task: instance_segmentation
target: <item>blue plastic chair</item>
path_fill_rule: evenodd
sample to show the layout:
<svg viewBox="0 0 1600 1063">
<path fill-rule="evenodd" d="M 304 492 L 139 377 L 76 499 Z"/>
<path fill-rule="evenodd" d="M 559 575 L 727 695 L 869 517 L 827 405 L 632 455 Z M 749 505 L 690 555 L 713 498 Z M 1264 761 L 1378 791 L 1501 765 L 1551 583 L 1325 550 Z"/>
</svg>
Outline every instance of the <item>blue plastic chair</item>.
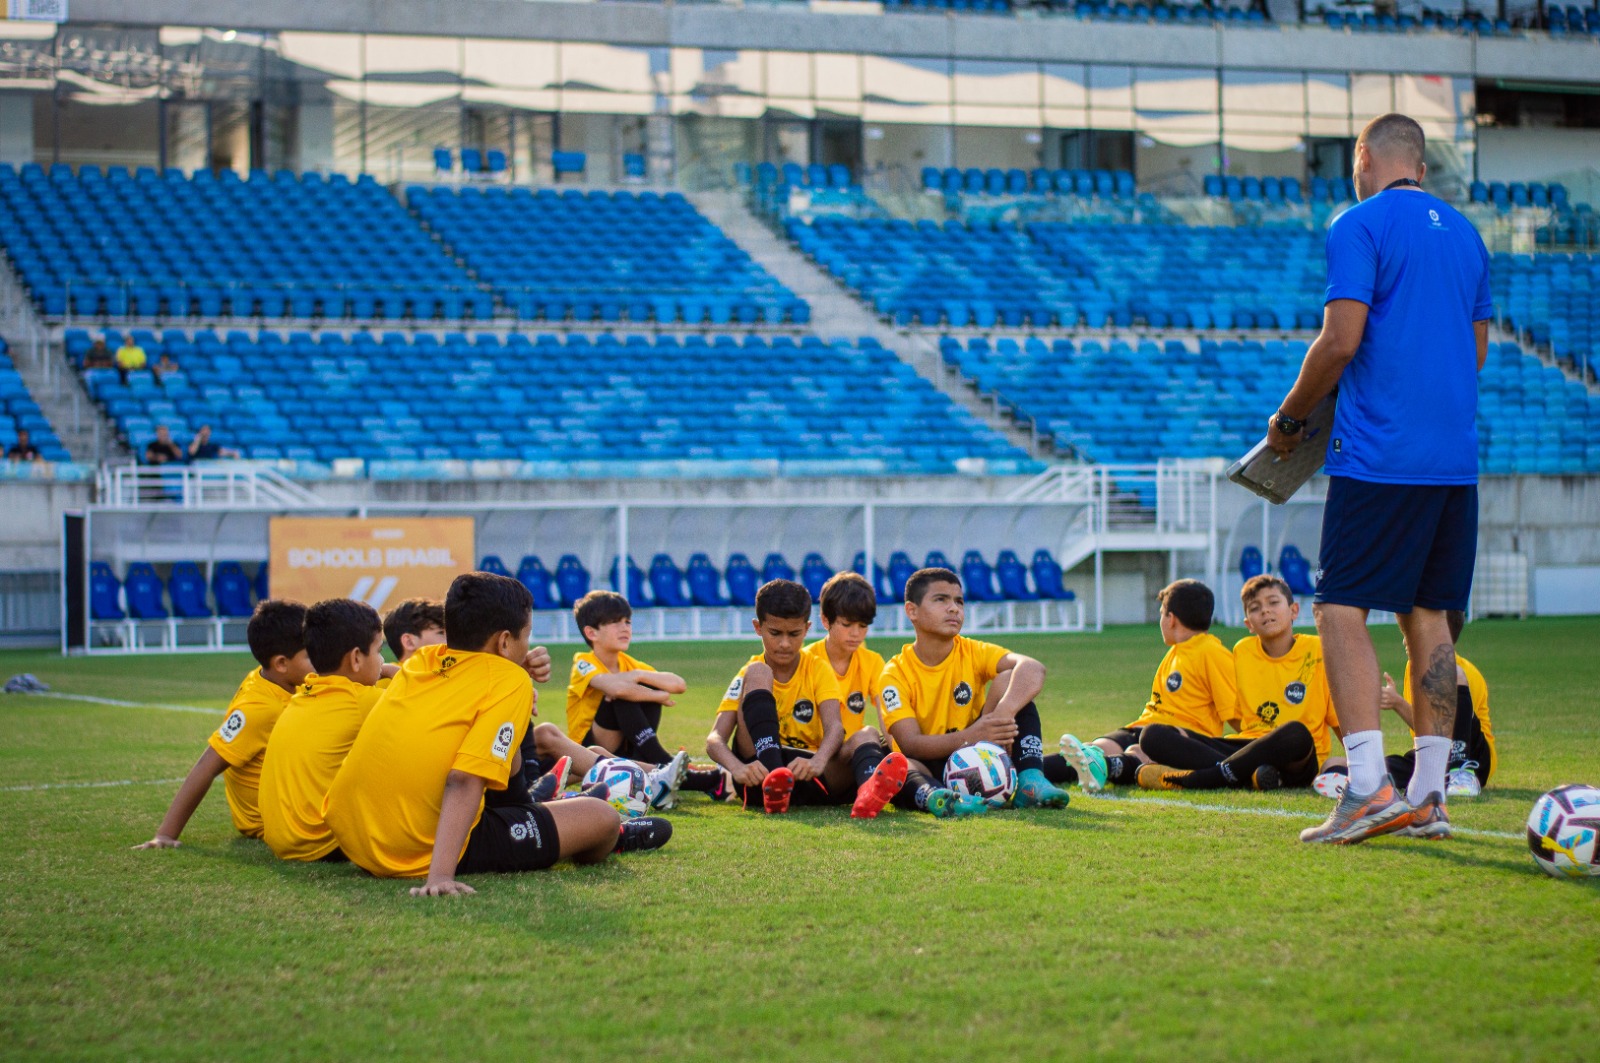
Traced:
<svg viewBox="0 0 1600 1063">
<path fill-rule="evenodd" d="M 1246 581 L 1264 572 L 1264 560 L 1261 550 L 1255 546 L 1245 546 L 1241 552 L 1239 566 L 1241 577 Z"/>
<path fill-rule="evenodd" d="M 725 573 L 731 603 L 743 607 L 753 607 L 760 580 L 758 573 L 746 555 L 739 553 L 730 555 Z"/>
<path fill-rule="evenodd" d="M 178 562 L 174 566 L 168 580 L 167 589 L 174 616 L 185 619 L 206 619 L 214 615 L 207 601 L 205 580 L 198 564 L 191 562 Z"/>
<path fill-rule="evenodd" d="M 787 561 L 781 553 L 774 552 L 768 554 L 764 561 L 761 572 L 761 578 L 763 583 L 778 579 L 789 580 L 793 581 L 796 577 L 795 569 Z"/>
<path fill-rule="evenodd" d="M 246 618 L 253 614 L 251 584 L 240 563 L 233 561 L 218 562 L 213 570 L 211 587 L 216 606 L 216 615 L 226 618 Z"/>
<path fill-rule="evenodd" d="M 124 587 L 129 615 L 137 620 L 166 620 L 170 615 L 164 601 L 163 585 L 151 564 L 143 562 L 136 562 L 129 565 Z"/>
<path fill-rule="evenodd" d="M 561 604 L 553 590 L 553 577 L 536 554 L 522 557 L 516 577 L 528 590 L 533 599 L 533 607 L 537 610 L 552 610 L 561 608 Z"/>
<path fill-rule="evenodd" d="M 1048 550 L 1040 549 L 1035 552 L 1031 567 L 1035 585 L 1040 599 L 1062 601 L 1075 601 L 1076 593 L 1064 587 L 1062 570 Z"/>
<path fill-rule="evenodd" d="M 999 552 L 995 569 L 998 579 L 1000 594 L 1004 599 L 1012 601 L 1036 601 L 1039 596 L 1027 584 L 1028 570 L 1015 552 L 1010 549 Z"/>
<path fill-rule="evenodd" d="M 1003 600 L 994 587 L 993 570 L 979 551 L 969 550 L 964 554 L 961 568 L 964 596 L 968 601 L 981 602 L 990 602 Z"/>
<path fill-rule="evenodd" d="M 800 572 L 800 581 L 815 602 L 820 598 L 822 587 L 833 574 L 833 569 L 819 553 L 812 552 L 805 555 Z"/>
<path fill-rule="evenodd" d="M 729 598 L 721 594 L 719 583 L 721 577 L 705 553 L 697 553 L 690 556 L 686 575 L 691 599 L 695 605 L 707 607 L 722 607 L 730 604 Z"/>
<path fill-rule="evenodd" d="M 695 604 L 692 598 L 684 592 L 685 576 L 668 554 L 658 554 L 653 557 L 649 574 L 650 589 L 658 606 L 673 608 L 684 608 Z"/>
<path fill-rule="evenodd" d="M 560 605 L 564 608 L 570 608 L 590 590 L 590 575 L 576 555 L 567 554 L 559 559 L 555 575 L 555 583 L 559 595 Z"/>
<path fill-rule="evenodd" d="M 1299 595 L 1312 595 L 1315 589 L 1311 574 L 1311 564 L 1301 553 L 1297 547 L 1287 543 L 1280 552 L 1279 565 L 1279 572 L 1294 594 Z"/>
<path fill-rule="evenodd" d="M 888 578 L 893 602 L 905 602 L 905 586 L 917 569 L 905 551 L 893 551 L 890 556 L 888 564 Z"/>
<path fill-rule="evenodd" d="M 486 555 L 481 559 L 478 571 L 507 577 L 511 575 L 499 555 Z"/>
<path fill-rule="evenodd" d="M 655 604 L 650 600 L 646 588 L 647 580 L 646 576 L 630 555 L 627 560 L 627 584 L 625 595 L 633 609 L 648 608 Z M 623 593 L 619 579 L 619 559 L 614 559 L 609 574 L 610 586 L 613 591 Z"/>
<path fill-rule="evenodd" d="M 106 562 L 92 562 L 90 574 L 90 608 L 91 618 L 95 620 L 118 621 L 125 619 L 126 615 L 120 604 L 119 597 L 122 585 Z"/>
<path fill-rule="evenodd" d="M 927 553 L 924 563 L 924 567 L 929 568 L 942 568 L 949 569 L 953 571 L 955 567 L 943 552 L 938 550 L 932 550 Z"/>
<path fill-rule="evenodd" d="M 858 551 L 852 560 L 851 571 L 868 578 L 872 586 L 875 599 L 879 602 L 889 602 L 893 601 L 893 595 L 885 568 L 882 564 L 875 561 L 873 565 L 873 572 L 869 578 L 865 570 L 865 551 Z"/>
</svg>

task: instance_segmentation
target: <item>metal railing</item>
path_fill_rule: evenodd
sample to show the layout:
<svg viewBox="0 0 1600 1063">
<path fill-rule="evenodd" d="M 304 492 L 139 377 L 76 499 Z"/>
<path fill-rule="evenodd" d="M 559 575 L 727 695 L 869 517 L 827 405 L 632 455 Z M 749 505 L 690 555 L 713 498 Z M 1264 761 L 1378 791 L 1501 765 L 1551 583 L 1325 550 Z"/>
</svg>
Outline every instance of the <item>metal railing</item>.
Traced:
<svg viewBox="0 0 1600 1063">
<path fill-rule="evenodd" d="M 120 508 L 255 508 L 292 509 L 316 507 L 326 504 L 319 496 L 270 467 L 246 462 L 220 462 L 212 464 L 155 466 L 126 465 L 102 467 L 98 484 L 99 505 Z"/>
<path fill-rule="evenodd" d="M 1166 459 L 1154 464 L 1126 465 L 1056 465 L 1029 480 L 1007 496 L 1010 502 L 1079 502 L 1093 515 L 1085 533 L 1113 532 L 1210 533 L 1213 528 L 1218 481 L 1222 473 L 1221 459 Z"/>
</svg>

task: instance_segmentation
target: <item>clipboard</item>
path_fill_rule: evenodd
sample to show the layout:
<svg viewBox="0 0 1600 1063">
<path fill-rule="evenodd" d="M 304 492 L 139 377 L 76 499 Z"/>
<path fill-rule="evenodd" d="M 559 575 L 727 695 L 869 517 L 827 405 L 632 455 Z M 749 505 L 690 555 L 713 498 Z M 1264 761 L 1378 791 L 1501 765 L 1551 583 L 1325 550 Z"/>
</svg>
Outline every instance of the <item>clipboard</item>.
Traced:
<svg viewBox="0 0 1600 1063">
<path fill-rule="evenodd" d="M 1307 418 L 1301 442 L 1286 460 L 1268 448 L 1265 437 L 1227 469 L 1227 478 L 1275 504 L 1284 504 L 1322 468 L 1325 461 L 1327 439 L 1333 425 L 1337 396 L 1336 392 L 1323 399 Z"/>
</svg>

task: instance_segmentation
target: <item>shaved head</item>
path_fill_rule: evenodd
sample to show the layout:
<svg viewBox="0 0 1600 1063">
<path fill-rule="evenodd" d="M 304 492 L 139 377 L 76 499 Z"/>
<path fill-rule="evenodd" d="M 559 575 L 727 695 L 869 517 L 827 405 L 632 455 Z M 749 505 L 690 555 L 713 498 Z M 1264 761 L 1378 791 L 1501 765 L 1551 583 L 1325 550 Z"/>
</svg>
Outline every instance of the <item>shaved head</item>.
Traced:
<svg viewBox="0 0 1600 1063">
<path fill-rule="evenodd" d="M 1357 145 L 1364 145 L 1374 160 L 1385 164 L 1418 171 L 1422 166 L 1425 158 L 1425 137 L 1422 128 L 1416 121 L 1402 114 L 1392 113 L 1377 117 L 1367 124 L 1358 138 Z"/>
</svg>

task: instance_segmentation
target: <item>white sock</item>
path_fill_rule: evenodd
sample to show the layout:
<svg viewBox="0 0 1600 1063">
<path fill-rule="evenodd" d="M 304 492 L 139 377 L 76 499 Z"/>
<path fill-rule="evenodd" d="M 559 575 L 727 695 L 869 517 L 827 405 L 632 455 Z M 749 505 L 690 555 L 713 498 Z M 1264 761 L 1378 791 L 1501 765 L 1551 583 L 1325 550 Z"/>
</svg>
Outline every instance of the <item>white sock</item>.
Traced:
<svg viewBox="0 0 1600 1063">
<path fill-rule="evenodd" d="M 1373 793 L 1377 790 L 1386 772 L 1382 730 L 1369 730 L 1345 735 L 1343 740 L 1348 761 L 1350 780 L 1349 787 L 1352 792 L 1364 795 Z"/>
<path fill-rule="evenodd" d="M 1415 767 L 1407 792 L 1408 802 L 1415 806 L 1432 793 L 1445 794 L 1446 774 L 1452 743 L 1450 739 L 1440 736 L 1420 736 L 1415 739 Z"/>
</svg>

